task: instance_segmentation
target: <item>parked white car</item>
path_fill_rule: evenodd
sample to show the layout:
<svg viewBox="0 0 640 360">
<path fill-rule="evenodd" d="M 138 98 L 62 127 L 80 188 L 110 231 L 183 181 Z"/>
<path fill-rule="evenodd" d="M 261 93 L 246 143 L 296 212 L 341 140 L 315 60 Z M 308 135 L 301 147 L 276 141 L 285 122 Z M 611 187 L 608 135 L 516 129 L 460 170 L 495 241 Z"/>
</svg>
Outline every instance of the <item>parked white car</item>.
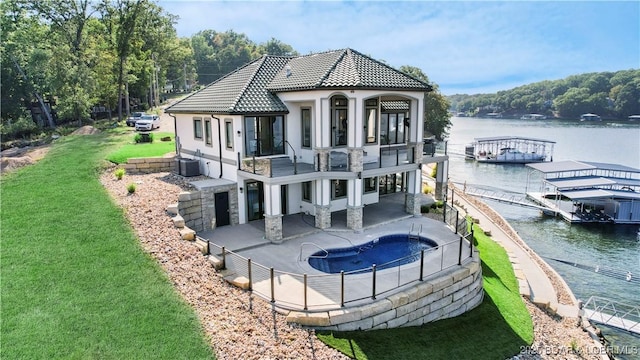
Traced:
<svg viewBox="0 0 640 360">
<path fill-rule="evenodd" d="M 149 131 L 160 127 L 160 120 L 158 115 L 145 114 L 140 117 L 140 119 L 136 121 L 135 126 L 135 131 Z"/>
</svg>

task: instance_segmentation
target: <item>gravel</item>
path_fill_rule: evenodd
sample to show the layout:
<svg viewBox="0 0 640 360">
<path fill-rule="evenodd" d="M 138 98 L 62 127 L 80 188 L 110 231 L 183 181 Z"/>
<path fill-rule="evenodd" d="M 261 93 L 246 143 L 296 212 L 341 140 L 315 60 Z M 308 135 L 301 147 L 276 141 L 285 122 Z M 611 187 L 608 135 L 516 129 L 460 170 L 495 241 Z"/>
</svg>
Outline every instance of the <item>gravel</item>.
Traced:
<svg viewBox="0 0 640 360">
<path fill-rule="evenodd" d="M 181 240 L 179 233 L 166 211 L 167 205 L 177 202 L 178 195 L 181 191 L 190 189 L 189 183 L 181 176 L 171 173 L 159 173 L 143 175 L 126 174 L 122 180 L 116 180 L 113 174 L 115 167 L 105 171 L 101 176 L 101 182 L 117 204 L 121 207 L 139 239 L 144 250 L 156 259 L 180 295 L 197 313 L 206 336 L 218 359 L 347 359 L 347 357 L 318 340 L 313 330 L 302 329 L 286 323 L 285 316 L 277 312 L 266 302 L 225 282 L 193 243 Z M 594 342 L 575 320 L 561 319 L 551 316 L 525 300 L 534 322 L 535 339 L 533 346 L 521 348 L 522 353 L 512 359 L 597 359 Z M 137 184 L 135 193 L 129 195 L 126 188 L 129 183 Z M 571 349 L 577 349 L 580 353 L 576 353 Z"/>
</svg>

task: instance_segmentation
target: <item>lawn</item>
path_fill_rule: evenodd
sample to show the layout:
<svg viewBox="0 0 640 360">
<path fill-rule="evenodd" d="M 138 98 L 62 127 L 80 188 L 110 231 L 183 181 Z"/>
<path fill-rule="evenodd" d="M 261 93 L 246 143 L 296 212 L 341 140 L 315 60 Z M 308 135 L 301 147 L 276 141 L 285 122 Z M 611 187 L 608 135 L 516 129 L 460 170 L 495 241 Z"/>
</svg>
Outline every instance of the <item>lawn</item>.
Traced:
<svg viewBox="0 0 640 360">
<path fill-rule="evenodd" d="M 476 228 L 475 232 L 482 263 L 485 297 L 483 303 L 475 309 L 456 318 L 447 319 L 416 327 L 360 332 L 325 332 L 318 335 L 323 342 L 356 359 L 503 359 L 517 354 L 522 346 L 531 344 L 533 340 L 533 324 L 528 311 L 519 294 L 518 285 L 507 255 L 504 249 Z"/>
<path fill-rule="evenodd" d="M 155 140 L 151 143 L 135 143 L 134 138 L 134 134 L 130 133 L 124 135 L 124 139 L 126 139 L 126 143 L 118 148 L 107 156 L 107 160 L 117 164 L 126 163 L 129 158 L 140 157 L 159 157 L 171 152 L 175 152 L 175 138 L 174 134 L 167 132 L 152 133 Z M 167 136 L 171 137 L 171 141 L 161 141 L 160 139 Z"/>
<path fill-rule="evenodd" d="M 5 359 L 151 359 L 210 359 L 215 358 L 195 313 L 176 293 L 170 281 L 155 261 L 143 251 L 122 210 L 114 204 L 97 179 L 103 159 L 113 147 L 121 143 L 121 137 L 100 134 L 87 136 L 70 136 L 59 139 L 52 147 L 47 156 L 36 164 L 2 176 L 0 180 L 1 196 L 1 236 L 0 271 L 2 275 L 1 298 L 0 358 Z"/>
</svg>

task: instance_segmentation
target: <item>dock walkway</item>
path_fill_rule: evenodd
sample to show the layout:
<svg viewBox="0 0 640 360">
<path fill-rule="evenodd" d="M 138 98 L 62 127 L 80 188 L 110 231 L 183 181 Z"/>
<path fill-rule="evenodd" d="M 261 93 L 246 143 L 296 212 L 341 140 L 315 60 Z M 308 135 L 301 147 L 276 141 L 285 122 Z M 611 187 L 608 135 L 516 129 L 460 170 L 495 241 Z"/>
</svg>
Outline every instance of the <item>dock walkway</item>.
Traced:
<svg viewBox="0 0 640 360">
<path fill-rule="evenodd" d="M 614 300 L 593 296 L 582 307 L 581 312 L 591 321 L 625 330 L 636 334 L 640 334 L 640 306 L 635 306 L 618 302 Z"/>
</svg>

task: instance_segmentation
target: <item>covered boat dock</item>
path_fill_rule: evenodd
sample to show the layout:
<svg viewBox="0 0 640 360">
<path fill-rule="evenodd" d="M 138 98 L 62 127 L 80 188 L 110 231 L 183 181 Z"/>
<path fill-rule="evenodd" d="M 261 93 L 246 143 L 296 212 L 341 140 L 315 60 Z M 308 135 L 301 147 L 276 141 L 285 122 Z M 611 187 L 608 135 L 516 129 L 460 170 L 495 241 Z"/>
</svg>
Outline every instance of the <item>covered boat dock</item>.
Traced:
<svg viewBox="0 0 640 360">
<path fill-rule="evenodd" d="M 640 169 L 616 164 L 576 161 L 572 160 L 552 163 L 536 164 L 527 164 L 534 171 L 542 174 L 542 180 L 538 191 L 527 191 L 527 197 L 539 204 L 546 207 L 551 211 L 559 214 L 572 223 L 595 223 L 600 222 L 626 224 L 640 224 Z M 533 173 L 530 173 L 527 185 L 527 189 Z"/>
<path fill-rule="evenodd" d="M 504 163 L 521 164 L 553 161 L 553 149 L 555 142 L 548 140 L 518 136 L 499 136 L 491 137 L 475 138 L 473 143 L 465 148 L 465 155 L 467 158 L 474 159 L 479 162 L 496 163 Z"/>
</svg>

